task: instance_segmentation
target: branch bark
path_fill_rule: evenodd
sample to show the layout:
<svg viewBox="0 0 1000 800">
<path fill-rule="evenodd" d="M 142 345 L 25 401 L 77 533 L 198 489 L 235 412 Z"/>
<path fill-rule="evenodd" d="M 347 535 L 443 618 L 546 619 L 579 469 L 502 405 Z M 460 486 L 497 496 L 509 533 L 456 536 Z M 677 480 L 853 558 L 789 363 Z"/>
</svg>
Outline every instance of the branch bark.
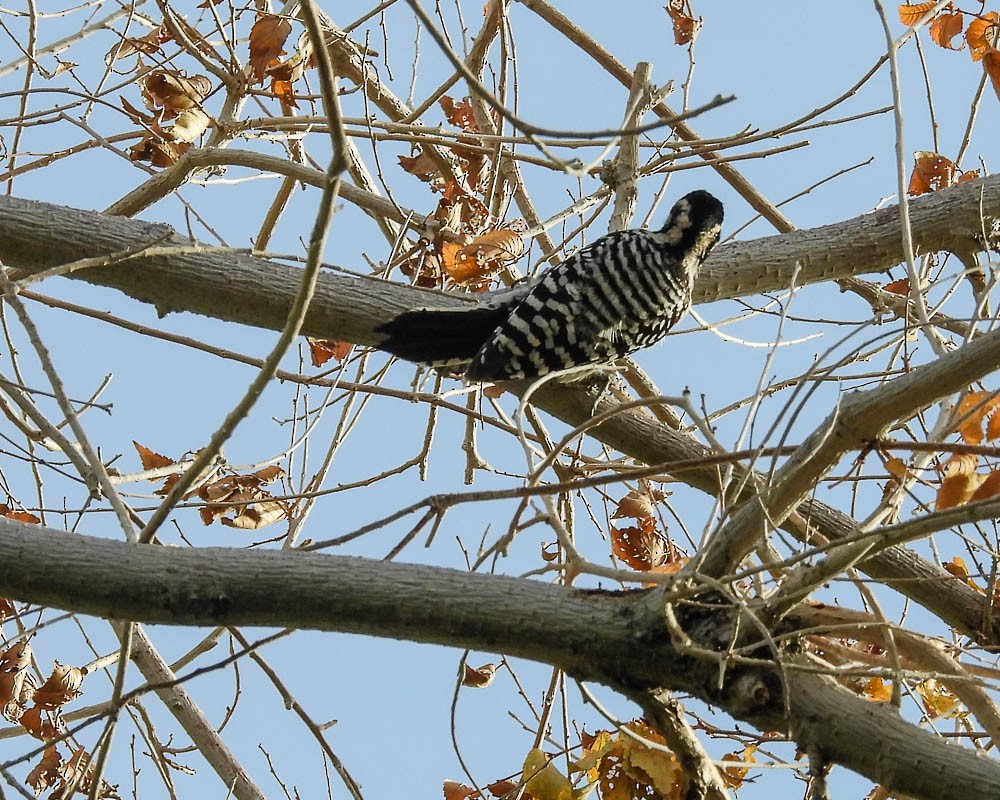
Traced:
<svg viewBox="0 0 1000 800">
<path fill-rule="evenodd" d="M 662 590 L 622 593 L 586 592 L 530 580 L 311 553 L 220 548 L 183 549 L 133 545 L 23 524 L 0 518 L 0 595 L 102 617 L 179 625 L 245 625 L 305 628 L 355 633 L 500 652 L 558 666 L 579 680 L 600 682 L 648 704 L 659 688 L 687 692 L 765 730 L 788 731 L 802 751 L 815 751 L 895 791 L 922 798 L 940 798 L 942 785 L 955 800 L 982 800 L 1000 785 L 1000 764 L 966 748 L 957 747 L 905 721 L 887 708 L 858 698 L 828 678 L 797 668 L 793 657 L 778 674 L 775 666 L 727 665 L 719 685 L 721 653 L 704 659 L 675 648 L 664 623 L 663 608 L 670 595 Z M 672 606 L 692 638 L 725 640 L 733 630 L 732 607 Z M 60 569 L 52 570 L 52 552 L 59 552 Z M 871 736 L 878 735 L 881 747 L 870 747 Z"/>
<path fill-rule="evenodd" d="M 185 310 L 258 327 L 281 330 L 299 280 L 299 269 L 232 252 L 191 252 L 188 241 L 176 235 L 166 243 L 189 248 L 183 252 L 151 255 L 137 263 L 75 272 L 70 277 L 118 289 L 135 298 L 155 305 L 161 313 Z M 720 247 L 713 254 L 695 291 L 699 303 L 748 292 L 782 289 L 799 262 L 798 284 L 885 267 L 902 259 L 897 211 L 890 209 L 830 226 Z M 0 261 L 30 273 L 79 259 L 126 251 L 145 241 L 162 245 L 168 227 L 0 196 Z M 304 334 L 377 345 L 376 327 L 401 312 L 418 306 L 460 307 L 474 300 L 348 274 L 323 274 L 304 326 Z M 991 616 L 976 591 L 906 548 L 897 545 L 864 562 L 861 569 L 918 602 L 964 634 L 988 646 L 1000 642 L 1000 620 Z M 915 241 L 922 250 L 958 248 L 997 232 L 1000 209 L 1000 175 L 918 198 L 911 204 Z M 703 458 L 710 453 L 703 445 L 637 412 L 622 413 L 592 431 L 595 438 L 647 464 Z M 567 386 L 547 387 L 534 396 L 534 403 L 574 427 L 592 416 L 593 397 Z M 815 500 L 806 500 L 798 511 L 810 528 L 831 540 L 858 532 L 854 519 Z M 679 472 L 679 479 L 712 495 L 719 489 L 715 468 Z M 805 537 L 809 532 L 792 526 L 792 534 Z"/>
</svg>

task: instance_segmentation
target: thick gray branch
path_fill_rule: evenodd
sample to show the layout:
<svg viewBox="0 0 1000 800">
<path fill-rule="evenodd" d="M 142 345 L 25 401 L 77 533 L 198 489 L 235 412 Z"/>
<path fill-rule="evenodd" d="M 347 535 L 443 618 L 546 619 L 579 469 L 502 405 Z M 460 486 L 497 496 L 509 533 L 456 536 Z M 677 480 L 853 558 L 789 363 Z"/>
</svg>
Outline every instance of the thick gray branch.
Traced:
<svg viewBox="0 0 1000 800">
<path fill-rule="evenodd" d="M 788 288 L 798 265 L 797 286 L 881 270 L 902 261 L 897 208 L 893 207 L 832 225 L 718 247 L 706 263 L 693 294 L 696 303 Z M 243 255 L 207 252 L 152 256 L 114 267 L 81 271 L 72 277 L 111 287 L 156 306 L 163 313 L 183 310 L 259 327 L 281 329 L 299 277 L 299 269 Z M 0 197 L 0 257 L 7 266 L 33 272 L 86 257 L 98 257 L 160 240 L 167 227 L 9 197 Z M 403 311 L 420 306 L 457 307 L 474 301 L 468 298 L 421 290 L 368 278 L 330 274 L 320 281 L 304 333 L 376 346 L 380 340 L 374 329 Z M 994 233 L 1000 213 L 1000 176 L 994 176 L 915 199 L 910 206 L 916 246 L 923 252 L 946 250 L 962 252 L 980 248 L 983 229 Z M 161 244 L 191 245 L 179 235 Z"/>
<path fill-rule="evenodd" d="M 1000 764 L 908 724 L 887 708 L 863 700 L 822 677 L 788 668 L 781 679 L 772 669 L 728 666 L 720 689 L 718 662 L 681 653 L 672 644 L 663 621 L 663 596 L 658 590 L 627 593 L 582 592 L 536 581 L 312 553 L 214 548 L 185 549 L 134 545 L 61 532 L 0 518 L 0 595 L 97 616 L 165 624 L 285 626 L 357 633 L 498 652 L 559 666 L 578 679 L 600 682 L 632 696 L 662 687 L 688 692 L 764 730 L 788 730 L 802 750 L 817 751 L 897 792 L 925 798 L 939 798 L 942 785 L 955 800 L 982 800 L 1000 785 Z M 685 618 L 683 606 L 674 606 L 689 631 L 725 642 L 733 625 L 727 606 Z M 59 569 L 53 569 L 53 553 L 58 553 Z M 875 735 L 884 746 L 870 746 Z"/>
<path fill-rule="evenodd" d="M 85 269 L 72 276 L 101 285 L 112 286 L 165 312 L 185 310 L 263 328 L 281 329 L 299 280 L 300 270 L 246 255 L 207 252 L 153 256 L 108 269 Z M 797 262 L 814 264 L 805 275 L 819 281 L 827 269 L 836 274 L 860 273 L 869 267 L 863 259 L 876 253 L 893 262 L 901 259 L 897 218 L 891 210 L 822 228 L 717 248 L 708 265 L 710 275 L 695 288 L 702 301 L 735 295 L 739 286 L 754 284 L 746 291 L 782 288 L 789 279 Z M 135 247 L 138 242 L 160 242 L 167 227 L 0 196 L 0 257 L 6 265 L 31 272 L 90 256 L 102 256 Z M 417 306 L 454 307 L 473 302 L 466 298 L 342 274 L 322 275 L 305 327 L 305 333 L 371 344 L 379 340 L 374 328 L 399 313 Z M 1000 641 L 1000 620 L 986 613 L 981 597 L 969 587 L 904 547 L 894 547 L 861 565 L 866 573 L 900 590 L 964 634 L 989 645 Z M 917 245 L 928 250 L 971 241 L 982 228 L 979 203 L 990 220 L 1000 212 L 1000 175 L 916 199 L 912 206 Z M 598 440 L 649 464 L 707 457 L 707 448 L 640 413 L 623 413 L 591 432 Z M 573 426 L 590 418 L 594 398 L 568 387 L 548 388 L 533 397 L 539 406 Z M 833 539 L 857 532 L 852 518 L 814 500 L 807 500 L 799 511 L 821 535 Z M 719 489 L 714 468 L 679 472 L 680 479 L 713 495 Z M 839 254 L 836 265 L 829 262 L 832 253 Z M 186 246 L 188 242 L 177 235 L 175 242 Z M 869 230 L 864 241 L 858 231 Z"/>
</svg>

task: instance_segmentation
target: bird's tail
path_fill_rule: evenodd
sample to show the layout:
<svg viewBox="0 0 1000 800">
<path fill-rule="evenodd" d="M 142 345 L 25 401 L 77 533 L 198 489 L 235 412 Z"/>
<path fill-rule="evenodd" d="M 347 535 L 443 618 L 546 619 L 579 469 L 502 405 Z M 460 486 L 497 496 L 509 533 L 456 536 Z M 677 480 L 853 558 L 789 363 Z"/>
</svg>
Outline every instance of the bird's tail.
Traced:
<svg viewBox="0 0 1000 800">
<path fill-rule="evenodd" d="M 491 306 L 481 305 L 470 309 L 460 310 L 424 309 L 405 312 L 377 328 L 377 332 L 386 335 L 379 348 L 406 360 L 437 367 L 457 367 L 469 363 L 492 333 L 510 314 L 505 305 Z"/>
</svg>

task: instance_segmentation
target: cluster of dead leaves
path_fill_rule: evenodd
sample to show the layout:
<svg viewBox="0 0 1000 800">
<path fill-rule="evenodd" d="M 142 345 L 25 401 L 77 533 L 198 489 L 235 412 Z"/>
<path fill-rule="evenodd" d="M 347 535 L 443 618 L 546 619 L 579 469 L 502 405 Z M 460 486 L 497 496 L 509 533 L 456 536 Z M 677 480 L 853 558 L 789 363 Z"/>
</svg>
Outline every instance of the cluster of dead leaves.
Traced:
<svg viewBox="0 0 1000 800">
<path fill-rule="evenodd" d="M 422 240 L 400 268 L 419 286 L 440 287 L 445 281 L 475 291 L 486 290 L 499 270 L 518 259 L 524 253 L 526 226 L 520 219 L 503 226 L 493 219 L 487 206 L 477 195 L 485 191 L 488 156 L 475 136 L 460 136 L 449 149 L 457 166 L 455 177 L 446 176 L 437 158 L 426 147 L 413 156 L 399 156 L 400 167 L 428 185 L 441 196 L 431 218 L 436 224 L 437 234 L 432 241 Z M 439 102 L 448 122 L 468 134 L 476 134 L 480 131 L 469 99 L 458 102 L 446 95 Z"/>
<path fill-rule="evenodd" d="M 962 50 L 967 45 L 973 62 L 982 62 L 983 69 L 990 79 L 996 94 L 1000 99 L 1000 14 L 993 12 L 973 14 L 958 9 L 950 2 L 930 19 L 929 30 L 931 38 L 940 47 L 951 50 Z M 937 4 L 933 0 L 921 3 L 900 5 L 898 9 L 900 21 L 907 26 L 913 26 Z M 953 41 L 964 31 L 964 35 L 956 46 Z M 965 21 L 967 15 L 970 19 L 967 26 Z"/>
<path fill-rule="evenodd" d="M 993 497 L 1000 492 L 1000 470 L 993 469 L 983 475 L 978 470 L 979 455 L 954 453 L 938 468 L 942 477 L 935 504 L 936 510 L 942 510 Z M 979 445 L 985 441 L 993 443 L 1000 435 L 1000 414 L 996 413 L 1000 405 L 1000 394 L 986 391 L 975 391 L 965 395 L 959 403 L 955 413 L 959 421 L 958 432 L 966 444 Z"/>
<path fill-rule="evenodd" d="M 204 75 L 189 76 L 178 70 L 162 68 L 145 71 L 142 55 L 164 57 L 163 45 L 176 39 L 168 26 L 162 24 L 142 37 L 124 39 L 106 54 L 105 59 L 109 65 L 135 55 L 135 63 L 124 73 L 133 72 L 140 76 L 137 80 L 143 102 L 150 113 L 141 112 L 125 98 L 121 98 L 122 106 L 128 117 L 142 127 L 141 141 L 129 149 L 131 161 L 144 161 L 164 168 L 175 163 L 211 124 L 211 119 L 201 105 L 212 89 L 211 81 Z M 210 45 L 194 28 L 178 18 L 174 23 L 180 26 L 186 39 L 202 52 L 211 51 Z"/>
<path fill-rule="evenodd" d="M 666 800 L 681 800 L 686 789 L 683 771 L 677 758 L 667 750 L 664 738 L 642 720 L 636 720 L 624 726 L 634 735 L 621 731 L 601 731 L 591 736 L 585 733 L 582 737 L 583 753 L 574 766 L 585 773 L 588 785 L 598 785 L 603 800 L 633 800 L 637 798 L 662 798 Z M 755 760 L 756 746 L 750 745 L 744 749 L 724 756 L 722 760 L 744 762 L 747 767 L 727 766 L 721 772 L 723 778 L 732 789 L 740 788 Z M 652 742 L 660 747 L 651 746 L 645 742 Z"/>
<path fill-rule="evenodd" d="M 665 494 L 643 482 L 639 489 L 631 491 L 619 501 L 611 519 L 627 518 L 636 520 L 637 525 L 625 527 L 612 527 L 610 531 L 612 551 L 615 556 L 636 571 L 672 574 L 681 569 L 690 559 L 681 556 L 671 540 L 658 530 L 659 523 L 655 510 L 656 504 L 664 500 Z"/>
<path fill-rule="evenodd" d="M 36 686 L 30 671 L 33 656 L 31 644 L 18 641 L 0 654 L 0 712 L 6 720 L 20 725 L 32 736 L 43 741 L 49 741 L 60 735 L 65 728 L 60 715 L 62 707 L 81 695 L 80 687 L 86 674 L 84 669 L 66 666 L 55 661 L 51 676 L 40 686 Z M 93 775 L 89 754 L 82 748 L 77 749 L 68 759 L 64 759 L 53 744 L 45 750 L 40 762 L 28 775 L 26 781 L 38 795 L 50 788 L 54 789 L 52 798 L 67 798 L 74 790 L 83 794 L 90 792 Z M 102 780 L 97 796 L 103 798 L 117 797 L 116 788 Z"/>
<path fill-rule="evenodd" d="M 627 731 L 602 731 L 581 734 L 581 755 L 569 763 L 569 774 L 564 774 L 555 763 L 556 757 L 537 749 L 530 750 L 524 760 L 520 780 L 504 779 L 488 785 L 486 789 L 495 799 L 520 791 L 524 800 L 585 800 L 598 788 L 601 800 L 682 800 L 687 789 L 682 768 L 676 756 L 669 751 L 662 736 L 642 720 L 635 720 L 626 724 Z M 756 746 L 750 745 L 741 750 L 722 757 L 726 762 L 743 762 L 746 766 L 728 766 L 721 771 L 724 780 L 732 789 L 740 789 L 755 759 Z M 463 800 L 482 797 L 474 788 L 453 781 L 444 781 L 444 800 Z"/>
<path fill-rule="evenodd" d="M 957 696 L 946 687 L 933 678 L 929 678 L 917 683 L 914 687 L 924 707 L 925 716 L 930 720 L 963 717 L 969 713 Z M 864 683 L 860 694 L 875 702 L 887 703 L 891 700 L 893 689 L 891 681 L 886 681 L 880 677 L 872 677 Z"/>
<path fill-rule="evenodd" d="M 285 473 L 279 466 L 270 466 L 246 475 L 232 474 L 204 483 L 186 494 L 185 499 L 196 497 L 206 502 L 198 510 L 203 523 L 208 526 L 218 519 L 225 526 L 246 530 L 256 530 L 288 517 L 291 510 L 285 501 L 276 498 L 263 488 Z M 145 471 L 179 466 L 179 462 L 155 452 L 133 441 Z M 163 478 L 164 482 L 155 494 L 166 495 L 179 477 L 176 473 Z"/>
<path fill-rule="evenodd" d="M 109 66 L 134 56 L 135 64 L 124 72 L 133 72 L 140 76 L 137 81 L 143 102 L 150 113 L 142 112 L 122 97 L 122 105 L 128 116 L 142 128 L 142 139 L 129 150 L 130 160 L 148 162 L 157 167 L 168 167 L 175 163 L 208 128 L 212 121 L 202 104 L 212 90 L 211 80 L 203 75 L 187 76 L 183 71 L 161 67 L 150 71 L 144 69 L 143 56 L 157 57 L 162 64 L 167 61 L 163 45 L 176 40 L 175 31 L 165 23 L 141 37 L 125 38 L 106 54 L 105 59 Z M 297 108 L 292 86 L 314 62 L 310 37 L 303 32 L 291 57 L 282 61 L 285 43 L 292 30 L 291 22 L 279 15 L 259 13 L 249 35 L 249 65 L 254 83 L 262 84 L 269 77 L 272 91 L 285 108 Z M 180 38 L 214 61 L 219 59 L 207 40 L 193 27 L 178 17 L 171 22 L 184 34 Z"/>
<path fill-rule="evenodd" d="M 284 46 L 292 30 L 291 23 L 283 17 L 272 14 L 260 14 L 252 27 L 249 38 L 250 65 L 256 82 L 262 84 L 266 78 L 271 78 L 271 91 L 285 107 L 298 108 L 294 95 L 292 84 L 301 78 L 305 70 L 315 66 L 312 41 L 307 32 L 301 33 L 292 56 L 283 61 L 279 57 L 286 54 Z"/>
</svg>

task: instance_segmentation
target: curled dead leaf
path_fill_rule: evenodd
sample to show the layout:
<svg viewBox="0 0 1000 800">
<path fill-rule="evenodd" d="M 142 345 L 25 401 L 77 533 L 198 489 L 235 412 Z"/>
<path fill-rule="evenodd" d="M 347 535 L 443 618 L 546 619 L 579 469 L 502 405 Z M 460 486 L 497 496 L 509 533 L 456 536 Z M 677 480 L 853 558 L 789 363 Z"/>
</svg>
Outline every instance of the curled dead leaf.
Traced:
<svg viewBox="0 0 1000 800">
<path fill-rule="evenodd" d="M 64 665 L 56 660 L 51 674 L 44 684 L 35 691 L 33 698 L 35 705 L 46 710 L 53 710 L 79 697 L 81 693 L 80 688 L 86 673 L 83 669 Z"/>
<path fill-rule="evenodd" d="M 927 716 L 932 719 L 943 718 L 952 718 L 965 716 L 968 712 L 962 705 L 960 700 L 947 688 L 934 679 L 930 678 L 918 684 L 916 688 L 922 700 Z"/>
<path fill-rule="evenodd" d="M 744 767 L 730 766 L 723 768 L 722 773 L 723 779 L 731 788 L 736 789 L 740 788 L 750 770 L 749 766 Z M 737 751 L 724 756 L 723 760 L 728 761 L 739 761 L 747 763 L 748 765 L 756 762 L 754 754 L 757 748 L 757 745 L 749 745 L 741 751 Z"/>
<path fill-rule="evenodd" d="M 861 689 L 861 694 L 874 702 L 887 703 L 891 701 L 893 688 L 891 682 L 885 683 L 882 678 L 877 676 L 869 679 L 864 683 Z"/>
<path fill-rule="evenodd" d="M 311 362 L 314 367 L 320 367 L 332 358 L 340 363 L 349 355 L 354 345 L 348 342 L 307 337 L 310 352 Z"/>
<path fill-rule="evenodd" d="M 669 0 L 665 8 L 672 21 L 675 44 L 683 46 L 693 42 L 701 25 L 701 19 L 693 16 L 689 0 Z"/>
<path fill-rule="evenodd" d="M 54 786 L 59 780 L 59 770 L 62 760 L 56 746 L 52 745 L 46 748 L 40 761 L 29 773 L 25 780 L 37 796 Z"/>
<path fill-rule="evenodd" d="M 286 19 L 280 16 L 272 14 L 263 14 L 258 17 L 251 30 L 249 38 L 250 64 L 257 83 L 262 83 L 268 69 L 278 64 L 278 57 L 285 53 L 283 47 L 292 29 L 290 22 Z"/>
<path fill-rule="evenodd" d="M 954 184 L 957 178 L 958 170 L 954 162 L 947 158 L 931 151 L 916 151 L 914 155 L 915 161 L 908 188 L 908 195 L 913 196 L 940 190 Z"/>
<path fill-rule="evenodd" d="M 439 103 L 449 123 L 467 132 L 478 133 L 479 129 L 470 100 L 468 97 L 457 103 L 449 95 L 445 95 L 440 98 Z"/>
<path fill-rule="evenodd" d="M 561 773 L 552 762 L 552 759 L 539 749 L 535 748 L 528 752 L 523 764 L 523 780 L 528 790 L 538 800 L 573 800 L 573 788 L 570 779 Z"/>
<path fill-rule="evenodd" d="M 21 522 L 31 524 L 41 524 L 41 519 L 35 515 L 27 511 L 11 509 L 6 503 L 0 503 L 0 516 Z M 3 601 L 0 597 L 0 622 L 3 619 L 2 608 Z"/>
<path fill-rule="evenodd" d="M 461 682 L 463 686 L 478 688 L 486 688 L 493 682 L 498 668 L 496 664 L 489 663 L 477 668 L 473 668 L 466 664 L 464 666 L 464 674 Z"/>
<path fill-rule="evenodd" d="M 975 473 L 961 473 L 944 478 L 936 494 L 935 510 L 943 510 L 967 504 L 986 477 Z"/>
<path fill-rule="evenodd" d="M 961 34 L 964 26 L 964 20 L 962 12 L 955 10 L 954 5 L 950 4 L 936 16 L 929 26 L 929 33 L 932 40 L 942 48 L 959 50 L 965 47 L 966 42 L 962 40 L 957 48 L 952 45 L 953 38 Z"/>
<path fill-rule="evenodd" d="M 984 593 L 982 588 L 977 585 L 972 579 L 968 569 L 964 561 L 961 557 L 956 556 L 948 562 L 944 562 L 942 565 L 945 570 L 956 577 L 960 578 L 964 582 L 972 588 L 981 593 Z"/>
<path fill-rule="evenodd" d="M 612 551 L 616 557 L 623 561 L 631 568 L 638 571 L 647 571 L 662 564 L 666 560 L 668 548 L 665 540 L 657 530 L 655 518 L 641 519 L 638 527 L 610 528 Z"/>
<path fill-rule="evenodd" d="M 1000 404 L 1000 393 L 986 391 L 968 392 L 961 400 L 955 412 L 956 418 L 959 422 L 958 431 L 966 444 L 980 444 L 984 438 L 984 420 L 989 419 L 992 423 L 992 418 Z"/>
<path fill-rule="evenodd" d="M 973 61 L 979 61 L 991 53 L 997 53 L 1000 46 L 1000 13 L 995 11 L 979 15 L 969 24 L 965 35 Z"/>
<path fill-rule="evenodd" d="M 883 287 L 885 291 L 899 295 L 905 296 L 909 294 L 909 278 L 904 278 L 888 283 Z"/>
<path fill-rule="evenodd" d="M 479 793 L 474 788 L 452 780 L 445 780 L 443 783 L 443 792 L 444 800 L 463 800 L 466 798 L 478 797 Z"/>
</svg>

